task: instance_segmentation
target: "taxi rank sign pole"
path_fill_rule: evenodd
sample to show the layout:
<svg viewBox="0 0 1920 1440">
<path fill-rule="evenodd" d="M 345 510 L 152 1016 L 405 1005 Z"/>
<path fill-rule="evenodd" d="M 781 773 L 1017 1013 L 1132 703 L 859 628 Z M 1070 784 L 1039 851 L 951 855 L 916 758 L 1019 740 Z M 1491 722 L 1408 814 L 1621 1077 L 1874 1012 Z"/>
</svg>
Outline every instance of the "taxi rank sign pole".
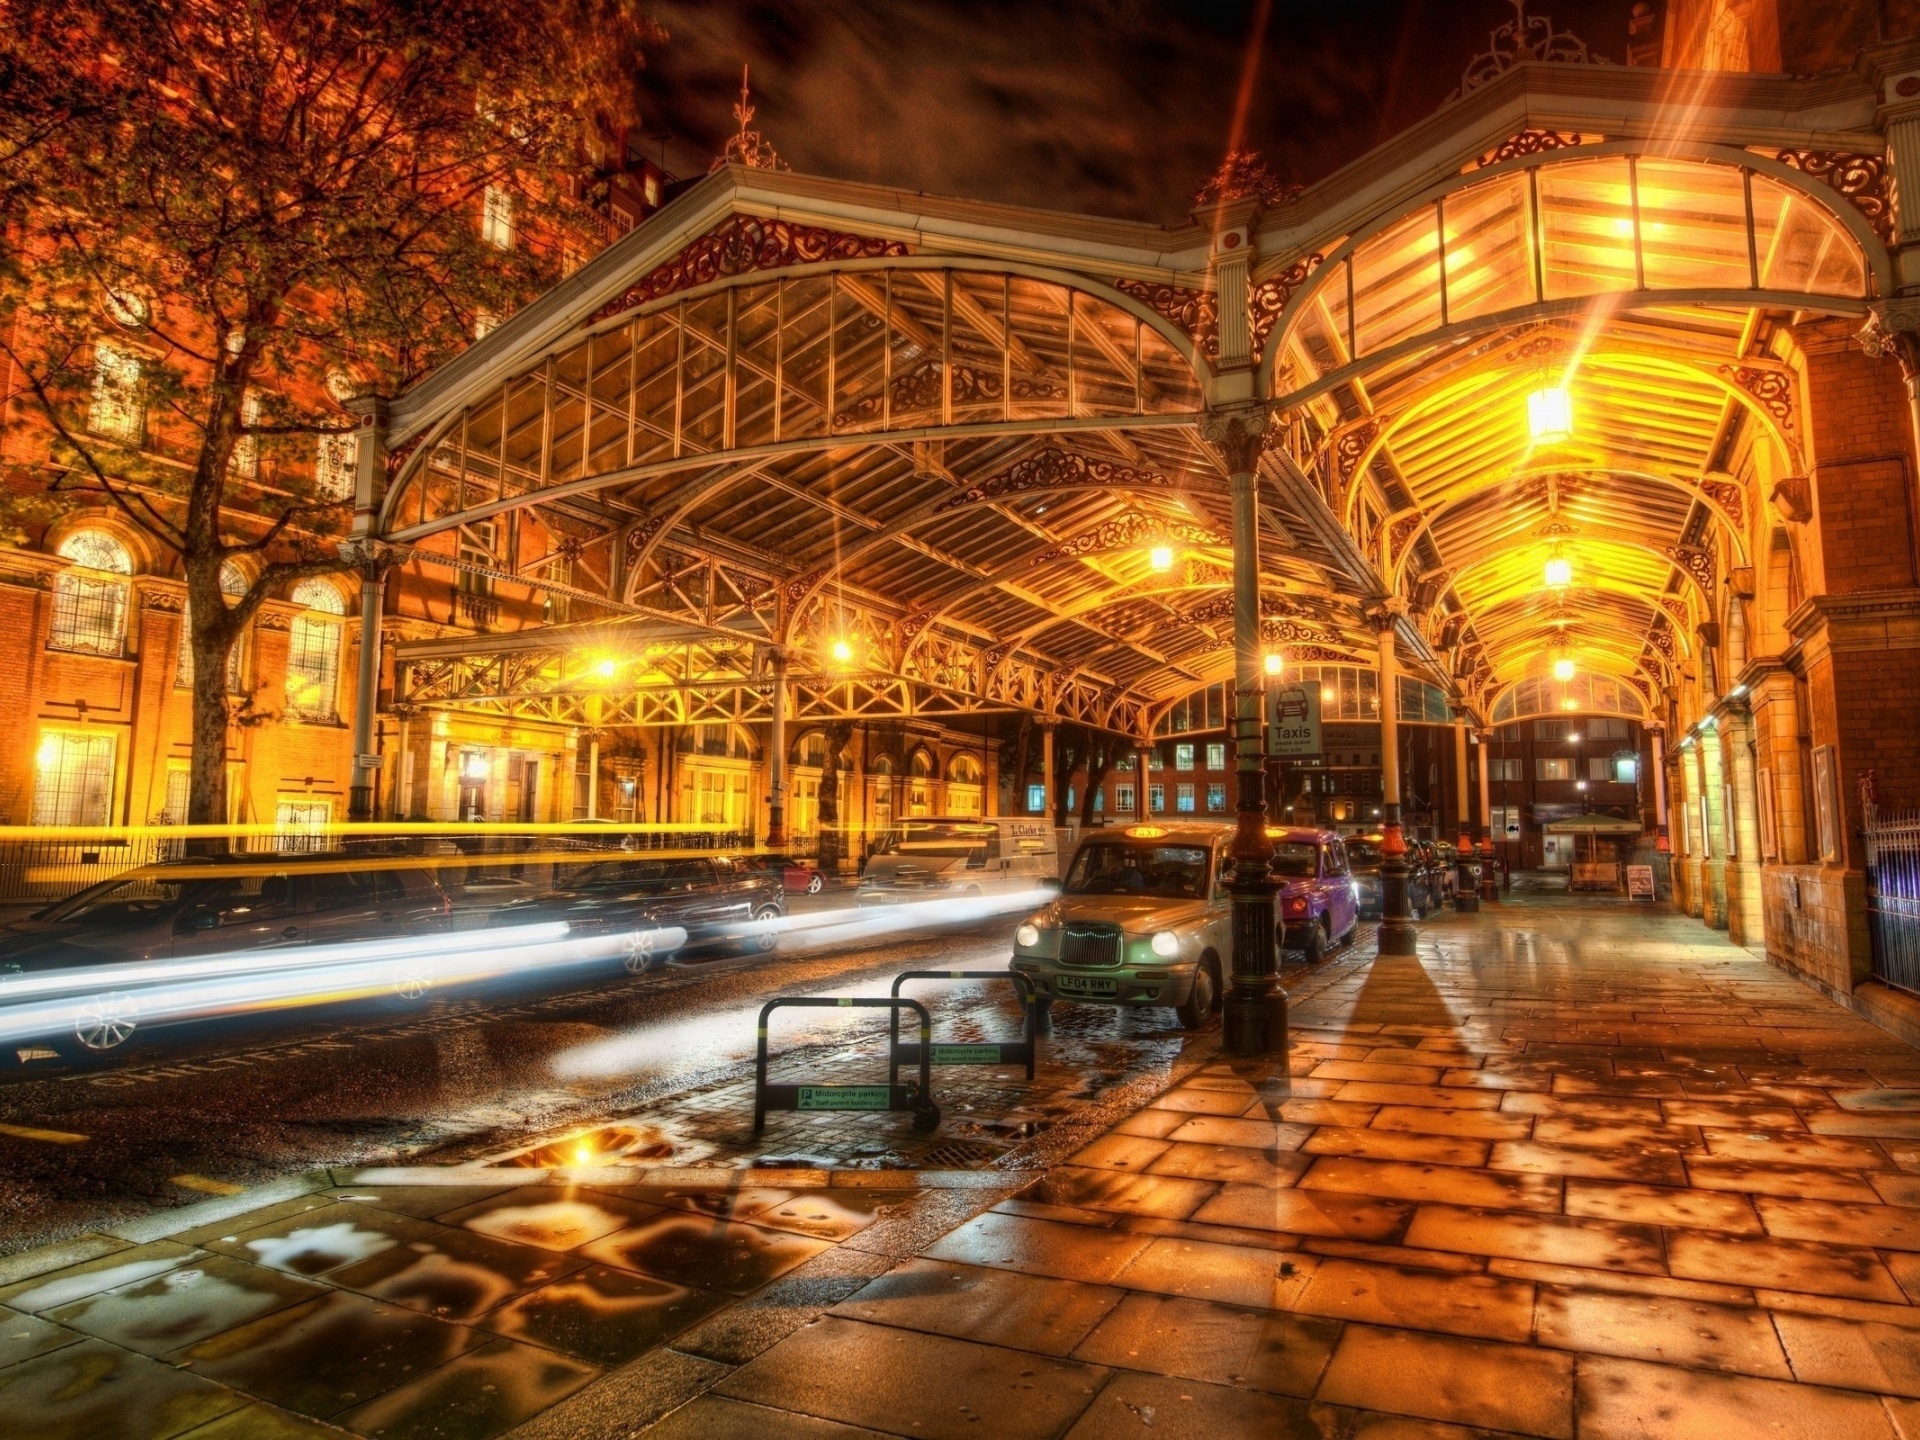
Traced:
<svg viewBox="0 0 1920 1440">
<path fill-rule="evenodd" d="M 1267 754 L 1281 761 L 1280 788 L 1284 799 L 1288 774 L 1288 762 L 1318 759 L 1322 748 L 1321 700 L 1318 682 L 1288 683 L 1277 677 L 1269 679 L 1266 692 Z"/>
</svg>

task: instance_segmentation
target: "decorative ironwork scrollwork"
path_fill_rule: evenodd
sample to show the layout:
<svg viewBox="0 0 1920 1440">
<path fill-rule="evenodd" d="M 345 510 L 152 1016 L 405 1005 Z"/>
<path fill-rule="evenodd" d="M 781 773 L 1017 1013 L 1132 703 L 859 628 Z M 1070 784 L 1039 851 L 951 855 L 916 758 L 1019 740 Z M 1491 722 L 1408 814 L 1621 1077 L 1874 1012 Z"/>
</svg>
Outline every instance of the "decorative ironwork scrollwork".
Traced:
<svg viewBox="0 0 1920 1440">
<path fill-rule="evenodd" d="M 1783 370 L 1730 364 L 1719 367 L 1722 374 L 1747 393 L 1770 415 L 1776 419 L 1790 436 L 1797 434 L 1792 374 Z"/>
<path fill-rule="evenodd" d="M 1701 546 L 1678 544 L 1665 547 L 1663 553 L 1697 583 L 1707 595 L 1712 596 L 1716 571 L 1714 556 L 1711 550 Z"/>
<path fill-rule="evenodd" d="M 1037 566 L 1062 559 L 1132 548 L 1156 540 L 1177 540 L 1188 544 L 1221 547 L 1229 545 L 1228 537 L 1205 527 L 1189 523 L 1168 521 L 1136 511 L 1127 511 L 1104 522 L 1095 528 L 1044 550 L 1030 559 L 1029 566 Z"/>
<path fill-rule="evenodd" d="M 1258 151 L 1233 151 L 1227 155 L 1218 169 L 1192 196 L 1195 208 L 1212 206 L 1245 198 L 1256 198 L 1264 205 L 1284 203 L 1298 197 L 1305 189 L 1301 185 L 1282 181 Z"/>
<path fill-rule="evenodd" d="M 865 395 L 833 414 L 834 429 L 848 429 L 883 418 L 888 404 L 895 414 L 912 414 L 941 408 L 943 379 L 947 368 L 938 357 L 928 356 L 890 379 L 885 404 L 879 395 Z M 953 404 L 970 405 L 999 401 L 1007 387 L 998 373 L 958 364 L 951 367 Z M 1050 378 L 1021 374 L 1011 380 L 1011 398 L 1015 401 L 1065 401 L 1069 396 L 1065 385 Z"/>
<path fill-rule="evenodd" d="M 1315 252 L 1291 263 L 1279 273 L 1251 286 L 1249 297 L 1249 308 L 1253 356 L 1256 361 L 1263 355 L 1266 344 L 1278 319 L 1293 296 L 1317 270 L 1324 258 L 1323 253 Z"/>
<path fill-rule="evenodd" d="M 1884 156 L 1836 151 L 1780 149 L 1775 157 L 1778 161 L 1823 182 L 1853 205 L 1885 243 L 1892 245 L 1895 240 L 1895 218 L 1890 186 L 1891 175 Z"/>
<path fill-rule="evenodd" d="M 1702 478 L 1697 482 L 1698 488 L 1703 495 L 1727 514 L 1738 527 L 1744 528 L 1746 521 L 1746 488 L 1736 481 Z"/>
<path fill-rule="evenodd" d="M 1212 291 L 1191 289 L 1166 283 L 1121 278 L 1114 281 L 1115 288 L 1135 298 L 1185 333 L 1209 359 L 1218 359 L 1218 298 Z"/>
<path fill-rule="evenodd" d="M 1110 460 L 1096 459 L 1056 448 L 1047 448 L 1023 458 L 1007 469 L 955 493 L 935 506 L 935 513 L 943 513 L 976 504 L 1001 501 L 1027 494 L 1068 487 L 1109 486 L 1117 489 L 1170 490 L 1180 488 L 1176 481 L 1154 470 L 1126 466 Z"/>
<path fill-rule="evenodd" d="M 593 320 L 605 319 L 672 294 L 732 276 L 824 261 L 903 256 L 911 253 L 905 242 L 849 233 L 782 220 L 738 214 L 694 242 L 593 314 Z"/>
<path fill-rule="evenodd" d="M 1580 133 L 1526 128 L 1480 156 L 1469 169 L 1484 168 L 1507 161 L 1597 142 L 1601 137 L 1589 137 Z"/>
<path fill-rule="evenodd" d="M 1462 75 L 1461 85 L 1451 98 L 1462 97 L 1524 62 L 1548 62 L 1608 65 L 1611 61 L 1590 53 L 1585 42 L 1570 32 L 1556 30 L 1550 17 L 1528 15 L 1525 0 L 1511 0 L 1516 16 L 1490 32 L 1488 50 L 1474 57 Z"/>
</svg>

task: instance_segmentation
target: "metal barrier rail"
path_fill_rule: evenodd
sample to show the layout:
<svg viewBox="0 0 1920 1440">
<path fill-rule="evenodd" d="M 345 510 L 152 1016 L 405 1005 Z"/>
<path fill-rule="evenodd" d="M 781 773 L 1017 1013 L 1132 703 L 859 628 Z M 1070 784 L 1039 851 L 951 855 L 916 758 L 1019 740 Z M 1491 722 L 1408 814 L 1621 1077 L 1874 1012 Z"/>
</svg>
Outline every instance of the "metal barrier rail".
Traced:
<svg viewBox="0 0 1920 1440">
<path fill-rule="evenodd" d="M 1863 793 L 1867 915 L 1871 950 L 1871 973 L 1888 984 L 1913 993 L 1920 993 L 1920 812 L 1884 809 Z"/>
<path fill-rule="evenodd" d="M 891 993 L 897 999 L 905 981 L 926 979 L 943 980 L 990 979 L 1013 981 L 1023 1006 L 1023 1040 L 1018 1042 L 988 1042 L 952 1044 L 904 1043 L 899 1039 L 898 1010 L 891 1017 L 890 1046 L 890 1079 L 901 1064 L 912 1064 L 926 1060 L 932 1064 L 977 1065 L 1024 1064 L 1027 1080 L 1035 1079 L 1038 1025 L 1037 994 L 1030 978 L 1017 972 L 1000 970 L 996 971 L 905 971 L 894 978 Z"/>
<path fill-rule="evenodd" d="M 915 1131 L 930 1132 L 938 1127 L 941 1113 L 932 1100 L 929 1052 L 931 1048 L 931 1016 L 920 1002 L 896 997 L 778 997 L 764 1004 L 758 1018 L 753 1133 L 763 1132 L 767 1111 L 911 1111 Z M 888 1084 L 880 1086 L 769 1084 L 767 1080 L 768 1056 L 768 1020 L 773 1011 L 780 1008 L 889 1008 L 896 1031 L 900 1009 L 911 1009 L 920 1016 L 921 1050 L 918 1085 L 898 1083 L 897 1066 L 890 1065 Z"/>
</svg>

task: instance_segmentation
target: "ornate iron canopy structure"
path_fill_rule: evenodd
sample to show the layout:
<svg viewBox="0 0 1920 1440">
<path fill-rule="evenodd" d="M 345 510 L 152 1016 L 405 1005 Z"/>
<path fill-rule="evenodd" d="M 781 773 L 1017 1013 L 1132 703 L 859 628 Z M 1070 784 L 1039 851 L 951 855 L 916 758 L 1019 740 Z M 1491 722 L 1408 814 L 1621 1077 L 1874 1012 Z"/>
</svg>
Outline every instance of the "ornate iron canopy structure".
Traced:
<svg viewBox="0 0 1920 1440">
<path fill-rule="evenodd" d="M 1232 674 L 1232 527 L 1217 416 L 1264 412 L 1258 503 L 1262 640 L 1268 647 L 1367 663 L 1377 645 L 1368 616 L 1390 615 L 1402 656 L 1479 720 L 1564 658 L 1610 681 L 1619 708 L 1643 714 L 1712 613 L 1716 585 L 1747 559 L 1758 498 L 1724 474 L 1728 444 L 1766 444 L 1789 475 L 1802 454 L 1794 375 L 1768 340 L 1777 317 L 1861 314 L 1890 288 L 1885 167 L 1865 85 L 1742 76 L 1704 83 L 1683 115 L 1668 106 L 1657 73 L 1515 63 L 1414 131 L 1306 192 L 1223 188 L 1195 223 L 1168 229 L 915 195 L 728 165 L 396 403 L 373 533 L 459 564 L 451 537 L 507 514 L 544 539 L 556 587 L 591 624 L 403 645 L 400 700 L 586 724 L 750 719 L 765 710 L 769 656 L 786 666 L 797 716 L 941 715 L 1019 709 L 1143 736 L 1178 697 Z M 1529 418 L 1544 391 L 1559 427 Z"/>
</svg>

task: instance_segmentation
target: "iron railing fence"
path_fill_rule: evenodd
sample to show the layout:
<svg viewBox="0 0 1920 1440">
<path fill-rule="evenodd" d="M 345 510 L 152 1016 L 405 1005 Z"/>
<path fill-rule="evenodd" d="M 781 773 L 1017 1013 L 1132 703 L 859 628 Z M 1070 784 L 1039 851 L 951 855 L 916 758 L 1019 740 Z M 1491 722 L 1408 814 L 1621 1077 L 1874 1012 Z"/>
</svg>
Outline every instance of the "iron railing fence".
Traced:
<svg viewBox="0 0 1920 1440">
<path fill-rule="evenodd" d="M 343 852 L 377 862 L 381 856 L 427 859 L 456 904 L 499 904 L 505 891 L 528 892 L 555 884 L 584 866 L 613 854 L 676 849 L 732 849 L 750 845 L 750 837 L 732 831 L 605 827 L 562 834 L 501 832 L 356 835 L 348 831 L 294 829 L 224 836 L 208 848 L 230 854 Z M 0 906 L 44 905 L 145 865 L 188 859 L 190 840 L 152 828 L 50 836 L 0 836 Z"/>
<path fill-rule="evenodd" d="M 1864 830 L 1872 972 L 1878 979 L 1904 990 L 1920 993 L 1920 811 L 1884 809 L 1868 798 L 1864 806 Z"/>
</svg>

